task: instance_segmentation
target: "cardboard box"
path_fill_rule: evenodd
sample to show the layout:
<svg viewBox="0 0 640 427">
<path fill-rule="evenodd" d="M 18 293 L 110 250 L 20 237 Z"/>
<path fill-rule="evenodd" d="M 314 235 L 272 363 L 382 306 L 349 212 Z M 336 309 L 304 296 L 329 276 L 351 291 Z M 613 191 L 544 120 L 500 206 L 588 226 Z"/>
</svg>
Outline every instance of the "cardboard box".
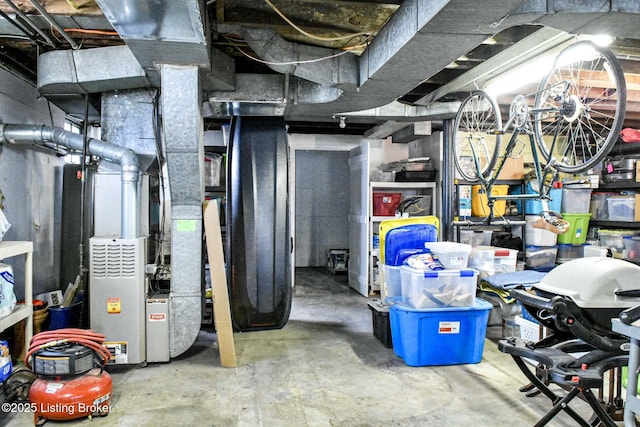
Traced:
<svg viewBox="0 0 640 427">
<path fill-rule="evenodd" d="M 524 160 L 523 156 L 515 158 L 511 157 L 507 158 L 497 179 L 503 180 L 524 179 Z M 499 158 L 498 162 L 501 160 Z"/>
<path fill-rule="evenodd" d="M 636 182 L 640 182 L 640 162 L 637 161 L 636 163 L 635 174 L 635 180 Z"/>
<path fill-rule="evenodd" d="M 472 204 L 472 185 L 459 185 L 458 188 L 459 201 L 458 212 L 459 217 L 467 217 L 471 216 Z"/>
<path fill-rule="evenodd" d="M 636 193 L 638 194 L 635 194 L 635 202 L 634 221 L 636 222 L 640 222 L 640 193 Z"/>
</svg>

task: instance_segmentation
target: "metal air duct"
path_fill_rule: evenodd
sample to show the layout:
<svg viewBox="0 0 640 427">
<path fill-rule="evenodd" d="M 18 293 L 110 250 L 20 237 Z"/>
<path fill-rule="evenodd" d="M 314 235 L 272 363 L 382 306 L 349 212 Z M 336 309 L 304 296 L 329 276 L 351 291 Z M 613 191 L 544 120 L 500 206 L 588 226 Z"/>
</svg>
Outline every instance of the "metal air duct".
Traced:
<svg viewBox="0 0 640 427">
<path fill-rule="evenodd" d="M 88 153 L 103 159 L 120 164 L 121 168 L 122 193 L 121 200 L 121 239 L 132 239 L 138 237 L 138 196 L 137 191 L 139 176 L 139 159 L 133 150 L 89 137 L 88 144 Z M 0 143 L 29 143 L 43 145 L 50 143 L 60 145 L 76 151 L 83 151 L 84 143 L 83 135 L 69 132 L 59 128 L 39 125 L 27 125 L 1 124 L 0 129 Z"/>
</svg>

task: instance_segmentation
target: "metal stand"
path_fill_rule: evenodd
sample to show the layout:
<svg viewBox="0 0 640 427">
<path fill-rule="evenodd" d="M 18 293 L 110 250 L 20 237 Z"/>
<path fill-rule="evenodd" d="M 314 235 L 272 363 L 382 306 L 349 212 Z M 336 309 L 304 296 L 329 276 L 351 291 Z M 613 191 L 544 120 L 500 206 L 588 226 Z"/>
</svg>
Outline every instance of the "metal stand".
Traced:
<svg viewBox="0 0 640 427">
<path fill-rule="evenodd" d="M 624 423 L 625 427 L 636 427 L 635 414 L 640 414 L 640 400 L 637 395 L 638 381 L 638 376 L 640 365 L 640 326 L 630 325 L 626 325 L 618 319 L 612 319 L 612 329 L 613 331 L 630 337 L 630 347 L 628 363 L 628 378 L 626 390 L 626 398 L 624 408 Z"/>
<path fill-rule="evenodd" d="M 625 355 L 618 355 L 602 352 L 602 357 L 588 365 L 582 364 L 567 352 L 562 350 L 562 346 L 551 348 L 533 348 L 520 339 L 512 338 L 499 341 L 498 346 L 499 350 L 512 356 L 516 364 L 531 383 L 543 394 L 552 401 L 553 406 L 534 426 L 539 427 L 547 425 L 560 411 L 564 411 L 581 426 L 590 427 L 590 423 L 568 406 L 575 397 L 582 395 L 584 399 L 592 408 L 595 416 L 604 426 L 613 427 L 617 425 L 590 389 L 602 387 L 604 373 L 614 368 L 626 365 L 629 358 Z M 566 396 L 559 396 L 548 387 L 546 383 L 554 383 L 568 390 Z M 524 359 L 531 359 L 539 362 L 536 375 L 531 371 Z"/>
</svg>

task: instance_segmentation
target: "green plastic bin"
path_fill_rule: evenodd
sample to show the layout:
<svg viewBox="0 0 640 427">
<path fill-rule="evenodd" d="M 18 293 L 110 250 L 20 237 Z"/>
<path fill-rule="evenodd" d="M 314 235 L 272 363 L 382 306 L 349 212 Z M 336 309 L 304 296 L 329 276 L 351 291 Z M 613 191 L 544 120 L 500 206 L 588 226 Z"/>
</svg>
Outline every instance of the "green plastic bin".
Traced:
<svg viewBox="0 0 640 427">
<path fill-rule="evenodd" d="M 570 226 L 569 230 L 565 233 L 558 235 L 557 242 L 559 244 L 563 244 L 580 245 L 585 243 L 586 241 L 589 223 L 591 215 L 590 213 L 573 214 L 574 213 L 562 213 L 563 218 L 568 221 Z"/>
</svg>

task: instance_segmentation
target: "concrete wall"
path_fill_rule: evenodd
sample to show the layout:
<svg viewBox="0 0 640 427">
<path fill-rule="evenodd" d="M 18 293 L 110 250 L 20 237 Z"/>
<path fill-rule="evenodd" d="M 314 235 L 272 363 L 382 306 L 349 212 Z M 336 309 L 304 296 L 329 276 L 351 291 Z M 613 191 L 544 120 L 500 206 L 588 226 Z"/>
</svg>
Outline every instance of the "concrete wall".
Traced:
<svg viewBox="0 0 640 427">
<path fill-rule="evenodd" d="M 349 208 L 349 151 L 319 151 L 299 150 L 296 154 L 296 185 L 295 240 L 296 244 L 295 261 L 295 267 L 318 266 L 325 266 L 327 262 L 327 249 L 344 249 L 349 248 L 349 226 L 348 222 Z"/>
<path fill-rule="evenodd" d="M 59 272 L 61 201 L 63 159 L 44 149 L 37 150 L 23 146 L 6 145 L 0 145 L 0 189 L 4 195 L 4 213 L 12 226 L 2 240 L 29 240 L 34 242 L 33 273 L 34 294 L 59 288 Z M 64 123 L 64 113 L 41 97 L 33 85 L 5 70 L 0 67 L 0 119 L 1 123 L 26 124 L 42 124 L 62 127 Z M 16 282 L 14 291 L 18 299 L 24 298 L 24 257 L 17 257 L 3 261 L 13 265 Z"/>
</svg>

